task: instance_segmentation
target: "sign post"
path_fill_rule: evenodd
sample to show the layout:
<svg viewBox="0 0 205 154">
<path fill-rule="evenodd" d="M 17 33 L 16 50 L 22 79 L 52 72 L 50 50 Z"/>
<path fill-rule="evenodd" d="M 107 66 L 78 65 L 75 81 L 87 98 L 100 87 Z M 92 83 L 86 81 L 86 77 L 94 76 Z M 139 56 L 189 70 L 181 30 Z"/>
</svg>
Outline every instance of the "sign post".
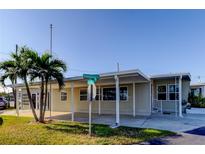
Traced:
<svg viewBox="0 0 205 154">
<path fill-rule="evenodd" d="M 88 97 L 87 97 L 89 104 L 89 134 L 91 137 L 91 125 L 92 119 L 91 121 L 92 106 L 92 101 L 94 101 L 96 96 L 96 88 L 95 84 L 98 79 L 99 81 L 100 76 L 99 75 L 83 74 L 83 78 L 87 80 L 88 87 L 87 91 Z"/>
</svg>

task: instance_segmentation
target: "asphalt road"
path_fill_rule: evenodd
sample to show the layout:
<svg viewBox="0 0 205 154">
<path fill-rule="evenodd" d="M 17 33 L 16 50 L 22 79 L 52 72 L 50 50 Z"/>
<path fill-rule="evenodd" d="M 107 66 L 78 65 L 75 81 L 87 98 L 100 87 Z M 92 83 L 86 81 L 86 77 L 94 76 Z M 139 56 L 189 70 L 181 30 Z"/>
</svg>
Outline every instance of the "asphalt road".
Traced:
<svg viewBox="0 0 205 154">
<path fill-rule="evenodd" d="M 196 129 L 195 129 L 181 133 L 178 134 L 174 136 L 172 136 L 161 138 L 154 139 L 147 142 L 140 143 L 143 145 L 205 145 L 205 127 L 201 127 Z"/>
</svg>

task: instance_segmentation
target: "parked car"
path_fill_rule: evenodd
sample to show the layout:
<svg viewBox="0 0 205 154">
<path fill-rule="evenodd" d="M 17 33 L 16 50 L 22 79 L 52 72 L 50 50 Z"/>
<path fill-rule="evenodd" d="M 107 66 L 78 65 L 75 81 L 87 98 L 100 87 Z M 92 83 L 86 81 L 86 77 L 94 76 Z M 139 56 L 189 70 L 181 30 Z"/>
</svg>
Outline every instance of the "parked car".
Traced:
<svg viewBox="0 0 205 154">
<path fill-rule="evenodd" d="M 8 102 L 4 97 L 0 97 L 0 109 L 6 109 L 8 106 Z"/>
</svg>

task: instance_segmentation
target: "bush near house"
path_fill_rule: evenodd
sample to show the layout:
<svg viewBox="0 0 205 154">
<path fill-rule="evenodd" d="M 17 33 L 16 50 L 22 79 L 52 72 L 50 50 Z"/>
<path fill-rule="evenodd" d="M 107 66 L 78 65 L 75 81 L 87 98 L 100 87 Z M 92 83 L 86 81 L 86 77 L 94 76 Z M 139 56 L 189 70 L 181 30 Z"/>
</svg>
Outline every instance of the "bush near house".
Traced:
<svg viewBox="0 0 205 154">
<path fill-rule="evenodd" d="M 205 98 L 200 95 L 199 96 L 195 96 L 191 94 L 189 94 L 189 99 L 188 99 L 190 104 L 191 104 L 192 107 L 203 108 L 205 108 Z"/>
<path fill-rule="evenodd" d="M 84 123 L 64 121 L 56 121 L 46 122 L 45 124 L 39 123 L 34 122 L 34 119 L 27 117 L 3 116 L 0 116 L 3 118 L 4 122 L 0 127 L 0 144 L 13 145 L 17 144 L 26 145 L 64 145 L 68 144 L 73 145 L 78 145 L 87 144 L 97 145 L 130 144 L 138 144 L 138 143 L 150 140 L 154 138 L 162 137 L 170 135 L 175 135 L 175 133 L 168 131 L 159 130 L 153 129 L 140 128 L 120 127 L 113 129 L 106 125 L 92 124 L 92 138 L 88 134 L 88 124 Z"/>
</svg>

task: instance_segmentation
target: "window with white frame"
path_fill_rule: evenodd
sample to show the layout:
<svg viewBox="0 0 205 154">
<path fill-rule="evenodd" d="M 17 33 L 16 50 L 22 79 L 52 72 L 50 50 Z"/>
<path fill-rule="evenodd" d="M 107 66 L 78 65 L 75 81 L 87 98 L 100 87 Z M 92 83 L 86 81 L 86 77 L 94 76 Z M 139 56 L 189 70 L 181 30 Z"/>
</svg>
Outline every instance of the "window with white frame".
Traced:
<svg viewBox="0 0 205 154">
<path fill-rule="evenodd" d="M 103 88 L 103 100 L 106 101 L 115 101 L 116 99 L 116 88 L 112 87 L 108 88 Z M 128 88 L 126 87 L 120 87 L 120 100 L 123 101 L 127 101 L 128 99 Z"/>
<path fill-rule="evenodd" d="M 179 100 L 179 86 L 175 84 L 169 84 L 168 87 L 168 96 L 169 100 Z"/>
<path fill-rule="evenodd" d="M 120 87 L 120 100 L 123 101 L 127 101 L 128 99 L 128 91 L 127 87 Z"/>
<path fill-rule="evenodd" d="M 167 98 L 166 99 L 167 93 L 167 86 L 165 85 L 158 85 L 157 88 L 157 96 L 158 100 L 166 100 Z"/>
<path fill-rule="evenodd" d="M 101 99 L 101 89 L 97 88 L 96 92 L 96 96 L 95 100 L 97 100 Z"/>
<path fill-rule="evenodd" d="M 87 89 L 80 89 L 80 101 L 87 101 Z"/>
<path fill-rule="evenodd" d="M 61 92 L 61 101 L 67 101 L 67 92 Z"/>
</svg>

